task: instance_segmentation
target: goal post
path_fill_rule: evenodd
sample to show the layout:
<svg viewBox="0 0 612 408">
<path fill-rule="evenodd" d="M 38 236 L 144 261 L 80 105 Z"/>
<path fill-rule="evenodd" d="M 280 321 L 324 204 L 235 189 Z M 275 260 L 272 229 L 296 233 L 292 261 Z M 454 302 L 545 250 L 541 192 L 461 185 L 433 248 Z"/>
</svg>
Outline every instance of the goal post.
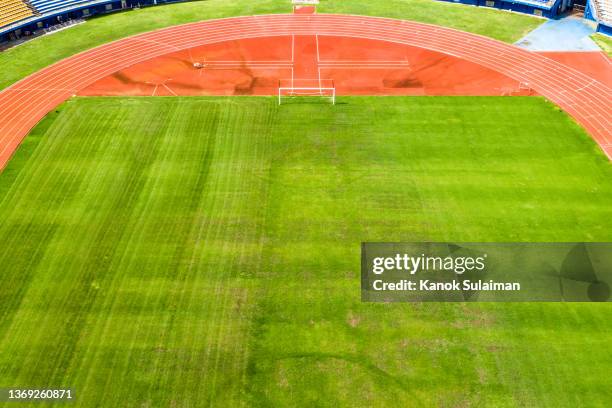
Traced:
<svg viewBox="0 0 612 408">
<path fill-rule="evenodd" d="M 336 88 L 332 79 L 279 79 L 278 94 L 278 102 L 280 106 L 283 102 L 283 98 L 304 97 L 316 97 L 329 99 L 330 102 L 335 105 L 336 99 Z"/>
<path fill-rule="evenodd" d="M 319 0 L 292 0 L 293 9 L 294 13 L 300 9 L 305 8 L 314 8 L 316 11 L 316 7 L 319 3 Z"/>
</svg>

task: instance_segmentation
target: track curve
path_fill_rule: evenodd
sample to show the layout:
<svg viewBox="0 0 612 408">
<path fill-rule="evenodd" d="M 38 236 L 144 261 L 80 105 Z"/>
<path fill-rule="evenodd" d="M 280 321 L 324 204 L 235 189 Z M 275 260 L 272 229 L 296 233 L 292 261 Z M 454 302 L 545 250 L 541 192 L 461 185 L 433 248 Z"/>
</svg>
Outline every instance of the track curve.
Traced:
<svg viewBox="0 0 612 408">
<path fill-rule="evenodd" d="M 499 72 L 524 83 L 562 108 L 586 129 L 612 161 L 612 89 L 589 76 L 548 58 L 517 47 L 484 37 L 452 29 L 408 21 L 374 17 L 325 14 L 306 15 L 294 14 L 278 14 L 210 20 L 157 30 L 109 43 L 65 59 L 35 73 L 0 92 L 0 170 L 4 167 L 25 136 L 49 111 L 93 82 L 133 64 L 172 52 L 223 41 L 262 37 L 297 35 L 321 35 L 353 37 L 386 41 L 424 48 L 468 60 Z"/>
</svg>

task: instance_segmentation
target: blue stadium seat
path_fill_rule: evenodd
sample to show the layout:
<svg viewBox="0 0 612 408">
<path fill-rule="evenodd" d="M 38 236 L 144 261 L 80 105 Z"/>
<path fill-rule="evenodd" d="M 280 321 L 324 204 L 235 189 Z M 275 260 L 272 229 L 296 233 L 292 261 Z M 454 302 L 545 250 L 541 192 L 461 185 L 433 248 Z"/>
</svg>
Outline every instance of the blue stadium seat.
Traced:
<svg viewBox="0 0 612 408">
<path fill-rule="evenodd" d="M 47 14 L 52 13 L 59 10 L 76 6 L 80 3 L 86 3 L 92 0 L 31 0 L 30 3 L 34 6 L 36 10 L 42 14 Z"/>
</svg>

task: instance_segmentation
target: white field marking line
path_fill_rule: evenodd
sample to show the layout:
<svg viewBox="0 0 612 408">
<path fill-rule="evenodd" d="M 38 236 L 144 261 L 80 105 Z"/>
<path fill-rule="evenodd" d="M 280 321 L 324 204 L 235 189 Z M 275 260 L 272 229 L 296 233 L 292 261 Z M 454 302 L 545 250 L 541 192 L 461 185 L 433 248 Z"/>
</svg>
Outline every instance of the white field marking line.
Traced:
<svg viewBox="0 0 612 408">
<path fill-rule="evenodd" d="M 373 60 L 370 59 L 366 60 L 322 60 L 319 62 L 324 63 L 331 63 L 329 64 L 338 63 L 357 63 L 359 64 L 371 62 L 382 63 L 403 63 L 407 64 L 410 62 L 403 60 Z"/>
<path fill-rule="evenodd" d="M 398 68 L 410 69 L 410 65 L 404 64 L 345 64 L 341 64 L 320 64 L 320 67 L 330 69 L 338 69 L 361 70 L 367 70 L 374 69 L 372 70 L 381 69 L 400 69 Z"/>
<path fill-rule="evenodd" d="M 400 62 L 394 63 L 382 63 L 374 62 L 352 63 L 342 63 L 338 62 L 332 63 L 321 62 L 320 65 L 324 66 L 353 67 L 357 68 L 361 67 L 378 66 L 401 67 L 408 67 L 411 65 L 404 63 Z"/>
<path fill-rule="evenodd" d="M 141 41 L 154 43 L 162 46 L 166 46 L 171 48 L 175 50 L 176 51 L 182 51 L 183 49 L 177 47 L 171 44 L 169 44 L 159 41 L 144 39 L 140 39 L 139 37 L 138 41 Z"/>
<path fill-rule="evenodd" d="M 272 69 L 277 70 L 289 70 L 291 66 L 275 66 L 269 65 L 271 66 L 232 66 L 214 67 L 210 67 L 204 68 L 200 71 L 225 71 L 245 69 L 246 68 L 253 71 L 262 70 L 268 70 Z"/>
<path fill-rule="evenodd" d="M 293 62 L 289 60 L 206 60 L 207 65 L 208 64 L 212 64 L 233 63 L 251 63 L 255 64 L 262 63 L 271 63 L 288 64 L 292 64 Z"/>
<path fill-rule="evenodd" d="M 563 79 L 567 80 L 568 76 L 567 77 L 568 73 L 569 73 L 571 78 L 574 79 L 574 77 L 584 77 L 584 75 L 582 75 L 578 72 L 576 70 L 577 75 L 573 72 L 568 72 L 567 69 L 563 69 L 564 75 L 565 73 L 565 78 Z M 544 91 L 539 91 L 544 94 L 546 92 L 554 95 L 554 92 L 550 89 L 545 87 L 547 81 L 543 80 L 538 82 L 542 82 L 542 89 L 544 89 Z M 488 44 L 482 44 L 482 45 L 487 51 L 487 49 L 490 51 L 492 47 L 491 43 L 499 48 L 494 41 L 490 40 L 487 40 Z M 540 61 L 532 57 L 527 58 L 527 60 L 531 60 L 533 63 L 534 59 L 537 62 L 541 62 L 542 59 L 547 60 L 541 56 L 538 57 L 540 57 Z M 499 63 L 501 61 L 498 61 L 499 65 L 495 65 L 494 69 L 498 71 L 502 68 L 503 64 Z M 412 44 L 411 40 L 407 42 L 403 41 L 390 41 L 393 42 L 397 42 L 405 44 Z M 438 29 L 434 31 L 438 33 L 444 31 L 451 32 L 453 31 L 445 29 L 441 30 L 438 30 Z M 558 90 L 560 83 L 559 83 L 553 82 L 553 84 Z M 411 24 L 401 22 L 403 26 L 410 26 Z M 446 51 L 443 50 L 444 53 L 452 55 L 454 53 Z M 566 103 L 562 98 L 558 103 Z M 504 53 L 504 55 L 507 55 L 512 56 L 510 51 L 509 53 Z M 362 37 L 364 36 L 360 35 L 359 36 L 355 36 L 355 37 L 360 38 L 364 38 Z M 278 34 L 278 35 L 282 35 L 285 33 L 283 32 L 279 33 Z M 433 49 L 436 47 L 425 47 L 428 48 Z M 597 97 L 601 97 L 601 95 L 594 95 Z M 455 34 L 461 34 L 460 32 L 456 32 Z M 143 57 L 140 57 L 139 60 L 142 60 Z M 456 38 L 461 36 L 455 35 Z M 123 42 L 125 40 L 119 40 L 119 41 Z M 550 65 L 550 63 L 546 63 L 546 65 Z M 331 33 L 334 34 L 338 35 L 338 33 Z M 451 43 L 451 40 L 446 42 Z M 381 39 L 378 36 L 377 39 Z M 71 60 L 72 63 L 75 60 Z M 556 72 L 559 69 L 555 69 Z M 429 30 L 425 32 L 427 32 L 432 30 Z M 23 80 L 27 79 L 29 78 L 23 78 L 25 79 Z M 337 24 L 337 21 L 334 23 Z M 538 78 L 542 79 L 542 77 Z M 599 86 L 596 87 L 599 88 Z M 235 29 L 235 24 L 234 27 Z M 430 32 L 428 33 L 431 34 Z M 72 57 L 75 58 L 77 57 Z M 512 73 L 515 74 L 517 73 Z M 575 112 L 578 113 L 580 112 Z M 606 127 L 605 125 L 604 128 Z"/>
<path fill-rule="evenodd" d="M 196 64 L 195 63 L 195 62 L 192 56 L 191 49 L 192 48 L 189 48 L 187 49 L 189 58 L 192 65 Z"/>
<path fill-rule="evenodd" d="M 366 66 L 362 67 L 352 66 L 323 66 L 320 68 L 331 70 L 337 69 L 354 70 L 383 70 L 396 69 L 399 67 L 387 66 Z"/>
<path fill-rule="evenodd" d="M 233 63 L 228 62 L 217 64 L 219 63 L 207 63 L 203 64 L 203 69 L 220 69 L 218 70 L 227 69 L 245 68 L 260 69 L 287 69 L 292 67 L 292 63 L 276 63 L 272 62 L 268 63 L 245 63 L 237 61 Z"/>
<path fill-rule="evenodd" d="M 165 87 L 165 88 L 175 96 L 178 96 L 172 89 L 171 90 L 167 84 L 167 82 L 174 80 L 172 79 L 174 78 L 169 78 L 164 81 L 165 82 L 159 83 L 155 83 L 155 84 L 149 81 L 145 81 L 146 84 L 155 85 L 155 87 L 152 95 L 150 96 L 155 96 L 159 86 Z"/>
<path fill-rule="evenodd" d="M 315 34 L 316 50 L 316 55 L 317 71 L 319 86 L 320 90 L 322 88 L 321 73 L 320 65 L 319 64 L 320 60 L 319 47 L 319 39 L 318 34 Z M 322 89 L 320 92 L 321 92 L 322 95 Z"/>
<path fill-rule="evenodd" d="M 228 65 L 232 66 L 239 65 L 246 65 L 259 66 L 272 65 L 277 66 L 281 65 L 286 66 L 291 66 L 292 64 L 293 63 L 273 62 L 252 62 L 237 61 L 233 62 L 225 62 L 221 63 L 213 62 L 208 62 L 202 65 L 207 66 L 215 65 L 220 66 Z"/>
<path fill-rule="evenodd" d="M 165 83 L 161 85 L 164 87 L 175 96 L 179 96 Z"/>
<path fill-rule="evenodd" d="M 78 90 L 76 89 L 53 88 L 52 88 L 17 88 L 13 89 L 7 90 L 7 92 L 26 91 L 40 92 L 41 91 L 49 91 L 70 92 L 78 92 Z"/>
<path fill-rule="evenodd" d="M 575 90 L 577 91 L 575 92 L 579 92 L 586 89 L 592 85 L 595 81 L 593 80 L 591 81 L 587 84 Z"/>
</svg>

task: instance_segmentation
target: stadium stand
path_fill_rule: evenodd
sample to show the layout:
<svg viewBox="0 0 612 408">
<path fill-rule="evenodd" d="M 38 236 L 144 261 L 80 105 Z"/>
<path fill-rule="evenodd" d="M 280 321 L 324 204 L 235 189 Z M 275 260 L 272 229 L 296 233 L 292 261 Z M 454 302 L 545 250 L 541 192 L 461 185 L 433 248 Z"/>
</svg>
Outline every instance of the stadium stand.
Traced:
<svg viewBox="0 0 612 408">
<path fill-rule="evenodd" d="M 95 15 L 129 9 L 183 1 L 188 0 L 0 0 L 0 50 L 8 42 L 21 42 L 31 36 L 41 35 L 57 30 L 88 18 Z M 612 0 L 442 0 L 456 3 L 460 3 L 483 7 L 490 7 L 555 19 L 570 10 L 576 5 L 584 11 L 585 18 L 598 22 L 598 31 L 612 36 Z M 586 1 L 586 6 L 581 5 Z"/>
<path fill-rule="evenodd" d="M 138 0 L 0 0 L 2 10 L 7 9 L 16 3 L 20 6 L 21 13 L 6 20 L 0 11 L 0 43 L 8 41 L 22 41 L 28 37 L 40 35 L 64 28 L 77 21 L 99 14 L 137 7 L 142 3 Z M 164 0 L 143 0 L 142 5 L 153 5 L 164 2 Z"/>
<path fill-rule="evenodd" d="M 572 9 L 574 5 L 574 0 L 442 0 L 457 3 L 467 4 L 482 7 L 490 7 L 495 8 L 539 16 L 549 18 L 555 18 Z"/>
<path fill-rule="evenodd" d="M 20 0 L 0 0 L 0 27 L 25 19 L 34 15 L 34 13 L 27 4 Z"/>
<path fill-rule="evenodd" d="M 609 24 L 612 23 L 612 0 L 594 0 L 598 16 L 601 21 Z"/>
<path fill-rule="evenodd" d="M 612 0 L 587 0 L 584 17 L 597 22 L 597 31 L 608 35 L 612 36 Z"/>
<path fill-rule="evenodd" d="M 92 0 L 30 0 L 30 2 L 35 9 L 41 14 L 47 14 L 56 12 L 60 10 L 72 8 L 82 3 L 88 3 Z"/>
<path fill-rule="evenodd" d="M 124 10 L 158 5 L 168 3 L 180 2 L 185 0 L 0 0 L 0 50 L 6 48 L 6 44 L 23 42 L 29 38 L 59 30 L 82 21 L 92 16 Z"/>
</svg>

